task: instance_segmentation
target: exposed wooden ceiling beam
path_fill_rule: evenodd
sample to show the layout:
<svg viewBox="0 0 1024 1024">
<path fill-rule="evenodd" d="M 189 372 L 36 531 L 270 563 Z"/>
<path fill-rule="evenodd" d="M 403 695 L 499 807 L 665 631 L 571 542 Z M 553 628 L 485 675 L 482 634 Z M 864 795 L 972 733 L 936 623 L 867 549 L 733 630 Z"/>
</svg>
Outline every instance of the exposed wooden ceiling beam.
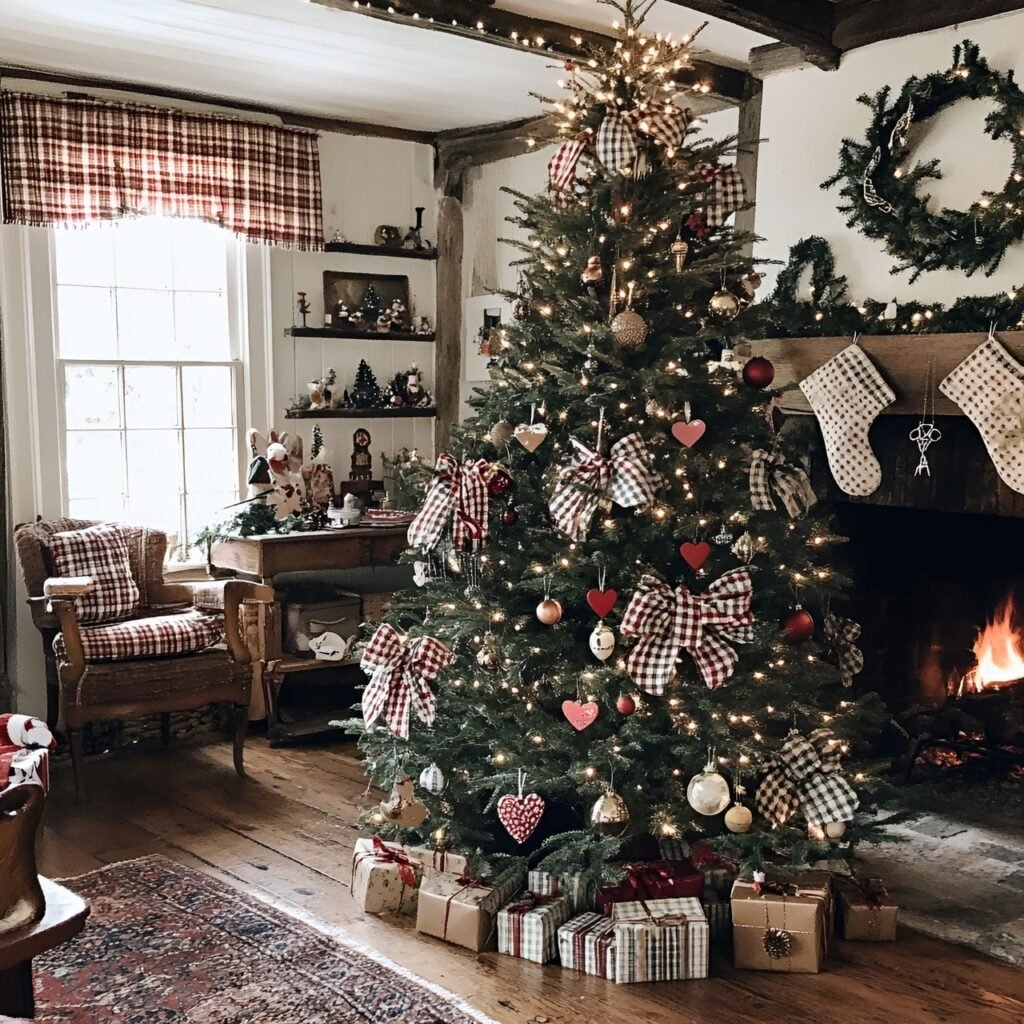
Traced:
<svg viewBox="0 0 1024 1024">
<path fill-rule="evenodd" d="M 310 0 L 321 6 L 406 26 L 437 31 L 517 50 L 561 57 L 579 57 L 587 55 L 593 49 L 611 49 L 616 41 L 611 36 L 491 7 L 478 0 L 390 0 L 376 0 L 373 6 L 363 0 Z M 677 80 L 685 85 L 707 87 L 708 93 L 734 104 L 742 103 L 754 90 L 746 71 L 695 58 L 693 70 L 678 73 Z"/>
<path fill-rule="evenodd" d="M 809 62 L 825 70 L 833 70 L 838 67 L 841 49 L 833 38 L 834 14 L 832 0 L 670 0 L 670 2 L 757 32 L 799 48 Z M 877 0 L 879 6 L 895 7 L 893 0 Z"/>
</svg>

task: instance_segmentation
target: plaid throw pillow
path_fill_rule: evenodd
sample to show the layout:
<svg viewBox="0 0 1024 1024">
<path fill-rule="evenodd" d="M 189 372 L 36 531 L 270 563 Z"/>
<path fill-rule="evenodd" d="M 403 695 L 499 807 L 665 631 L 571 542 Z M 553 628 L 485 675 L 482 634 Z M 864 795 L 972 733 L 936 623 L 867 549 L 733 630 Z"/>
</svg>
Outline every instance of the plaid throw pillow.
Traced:
<svg viewBox="0 0 1024 1024">
<path fill-rule="evenodd" d="M 79 621 L 83 623 L 102 623 L 118 621 L 136 615 L 140 607 L 140 592 L 131 572 L 127 539 L 123 528 L 116 524 L 103 524 L 81 530 L 52 534 L 48 542 L 57 576 L 63 577 L 74 576 L 91 576 L 95 585 L 93 591 L 75 599 Z"/>
</svg>

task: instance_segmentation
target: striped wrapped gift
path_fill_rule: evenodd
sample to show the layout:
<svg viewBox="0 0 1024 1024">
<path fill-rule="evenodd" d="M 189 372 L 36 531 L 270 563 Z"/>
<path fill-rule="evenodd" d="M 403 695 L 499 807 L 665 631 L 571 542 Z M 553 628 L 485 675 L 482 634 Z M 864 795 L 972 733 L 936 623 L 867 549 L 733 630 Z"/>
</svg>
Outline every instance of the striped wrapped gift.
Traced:
<svg viewBox="0 0 1024 1024">
<path fill-rule="evenodd" d="M 610 918 L 594 912 L 587 912 L 573 918 L 558 929 L 558 945 L 560 961 L 563 967 L 606 978 L 613 976 L 615 969 L 614 925 Z"/>
<path fill-rule="evenodd" d="M 615 963 L 612 978 L 617 984 L 641 982 L 685 980 L 707 978 L 709 955 L 709 927 L 699 899 L 692 897 L 639 901 L 615 904 L 612 908 L 612 918 L 615 929 Z"/>
<path fill-rule="evenodd" d="M 562 896 L 568 900 L 570 914 L 579 914 L 593 908 L 594 886 L 584 882 L 582 874 L 560 875 L 540 870 L 532 870 L 528 873 L 527 890 L 538 894 L 550 896 Z"/>
<path fill-rule="evenodd" d="M 545 964 L 558 956 L 558 930 L 570 916 L 568 900 L 563 897 L 543 895 L 528 890 L 516 897 L 497 913 L 498 952 Z"/>
</svg>

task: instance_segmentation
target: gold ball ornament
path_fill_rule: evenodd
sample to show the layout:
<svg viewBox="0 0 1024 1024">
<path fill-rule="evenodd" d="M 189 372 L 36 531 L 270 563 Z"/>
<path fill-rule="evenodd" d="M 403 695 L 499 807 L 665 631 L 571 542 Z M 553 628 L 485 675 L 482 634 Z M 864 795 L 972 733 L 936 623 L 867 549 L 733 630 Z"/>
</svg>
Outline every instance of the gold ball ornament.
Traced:
<svg viewBox="0 0 1024 1024">
<path fill-rule="evenodd" d="M 726 289 L 722 288 L 713 293 L 709 301 L 709 308 L 712 313 L 724 319 L 734 319 L 740 311 L 740 303 L 737 297 Z"/>
<path fill-rule="evenodd" d="M 648 326 L 644 318 L 631 309 L 626 309 L 615 316 L 611 323 L 611 332 L 617 344 L 623 348 L 632 349 L 639 348 L 645 341 L 648 331 Z"/>
<path fill-rule="evenodd" d="M 626 829 L 629 821 L 629 811 L 625 802 L 619 794 L 609 787 L 603 795 L 593 805 L 590 818 L 592 826 L 600 834 L 607 837 L 618 836 Z"/>
<path fill-rule="evenodd" d="M 561 619 L 563 614 L 561 603 L 549 597 L 539 603 L 536 609 L 536 615 L 539 621 L 545 625 L 553 625 L 558 623 Z"/>
<path fill-rule="evenodd" d="M 730 832 L 739 834 L 748 832 L 752 824 L 752 813 L 748 808 L 741 804 L 737 803 L 727 811 L 724 817 L 724 822 L 726 827 Z"/>
<path fill-rule="evenodd" d="M 497 448 L 502 448 L 509 444 L 513 438 L 514 434 L 514 428 L 511 423 L 505 420 L 501 420 L 494 424 L 488 435 L 488 441 Z"/>
</svg>

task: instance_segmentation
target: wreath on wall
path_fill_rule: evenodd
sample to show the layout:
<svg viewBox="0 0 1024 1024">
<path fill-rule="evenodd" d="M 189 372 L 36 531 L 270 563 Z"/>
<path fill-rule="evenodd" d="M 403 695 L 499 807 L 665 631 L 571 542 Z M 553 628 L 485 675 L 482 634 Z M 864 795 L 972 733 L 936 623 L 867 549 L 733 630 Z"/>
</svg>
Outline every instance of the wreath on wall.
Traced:
<svg viewBox="0 0 1024 1024">
<path fill-rule="evenodd" d="M 848 215 L 847 225 L 885 242 L 887 251 L 899 260 L 890 272 L 912 271 L 911 283 L 927 270 L 956 269 L 970 275 L 983 268 L 988 276 L 999 266 L 1007 248 L 1024 237 L 1024 97 L 1011 72 L 994 71 L 970 40 L 954 46 L 952 68 L 920 78 L 910 77 L 894 101 L 889 87 L 884 87 L 873 97 L 864 94 L 857 99 L 872 109 L 872 119 L 865 140 L 844 139 L 839 152 L 840 169 L 820 187 L 827 189 L 839 184 L 845 201 L 838 209 Z M 994 99 L 996 107 L 985 120 L 985 134 L 1011 143 L 1014 152 L 1011 172 L 1001 192 L 983 192 L 967 210 L 944 208 L 937 212 L 929 210 L 930 195 L 918 191 L 922 184 L 942 177 L 938 160 L 913 163 L 912 129 L 962 99 Z"/>
</svg>

